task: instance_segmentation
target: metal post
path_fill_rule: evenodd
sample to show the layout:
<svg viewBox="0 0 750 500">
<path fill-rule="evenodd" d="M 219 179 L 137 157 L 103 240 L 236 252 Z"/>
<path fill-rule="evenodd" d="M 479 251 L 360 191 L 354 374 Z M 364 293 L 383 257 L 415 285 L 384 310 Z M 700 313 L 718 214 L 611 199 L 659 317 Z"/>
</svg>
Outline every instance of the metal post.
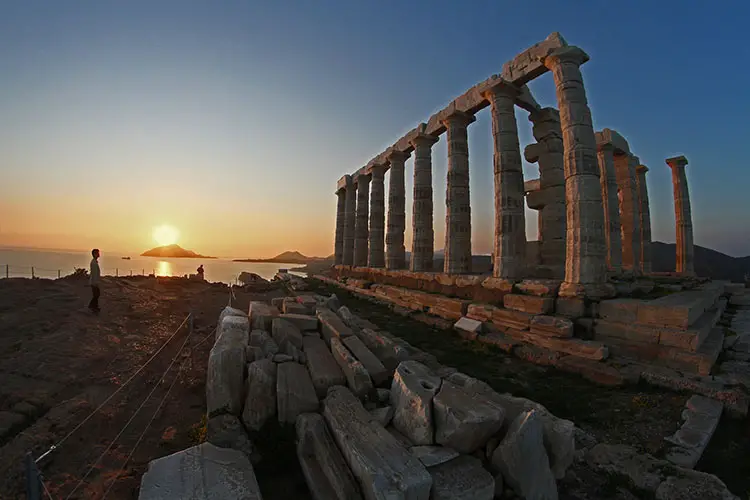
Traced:
<svg viewBox="0 0 750 500">
<path fill-rule="evenodd" d="M 116 277 L 119 277 L 119 270 L 120 269 L 116 268 Z"/>
<path fill-rule="evenodd" d="M 145 269 L 142 268 L 142 275 L 145 276 Z"/>
<path fill-rule="evenodd" d="M 36 278 L 35 277 L 34 267 L 32 265 L 31 269 L 32 279 Z"/>
<path fill-rule="evenodd" d="M 9 278 L 9 266 L 10 265 L 6 264 L 6 278 Z"/>
<path fill-rule="evenodd" d="M 57 274 L 58 272 L 58 278 L 59 280 L 61 276 L 61 272 L 58 268 Z"/>
<path fill-rule="evenodd" d="M 27 499 L 32 500 L 42 500 L 42 488 L 41 479 L 37 468 L 31 453 L 27 453 L 25 458 L 26 478 L 26 483 Z"/>
</svg>

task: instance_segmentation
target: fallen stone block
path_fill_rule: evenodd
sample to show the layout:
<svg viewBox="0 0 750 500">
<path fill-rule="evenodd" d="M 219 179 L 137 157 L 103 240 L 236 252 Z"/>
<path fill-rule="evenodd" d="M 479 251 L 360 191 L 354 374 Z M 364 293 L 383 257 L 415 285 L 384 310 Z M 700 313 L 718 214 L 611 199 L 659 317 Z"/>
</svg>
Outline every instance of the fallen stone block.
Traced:
<svg viewBox="0 0 750 500">
<path fill-rule="evenodd" d="M 532 314 L 547 314 L 552 312 L 554 308 L 554 300 L 555 299 L 530 295 L 512 294 L 508 294 L 503 297 L 504 308 L 525 312 Z"/>
<path fill-rule="evenodd" d="M 605 363 L 572 355 L 560 357 L 555 367 L 561 370 L 573 373 L 577 373 L 586 379 L 598 384 L 610 386 L 620 386 L 625 384 L 625 376 L 616 368 Z"/>
<path fill-rule="evenodd" d="M 297 456 L 311 494 L 315 500 L 356 500 L 362 498 L 359 486 L 350 469 L 326 427 L 323 417 L 315 413 L 306 413 L 299 416 L 296 422 L 297 444 Z"/>
<path fill-rule="evenodd" d="M 221 324 L 222 333 L 210 351 L 208 363 L 206 385 L 207 414 L 209 418 L 225 413 L 239 416 L 242 406 L 242 397 L 244 385 L 244 374 L 246 362 L 246 355 L 245 348 L 248 342 L 248 321 L 246 317 L 232 316 L 226 316 Z"/>
<path fill-rule="evenodd" d="M 524 344 L 513 349 L 513 354 L 520 359 L 542 366 L 555 366 L 560 358 L 561 356 L 560 352 L 554 351 L 544 348 L 532 345 Z"/>
<path fill-rule="evenodd" d="M 462 317 L 454 324 L 454 328 L 458 331 L 461 336 L 467 340 L 476 340 L 477 336 L 481 333 L 482 329 L 482 322 L 466 317 Z"/>
<path fill-rule="evenodd" d="M 432 491 L 430 500 L 493 500 L 495 493 L 495 481 L 492 475 L 484 469 L 480 460 L 470 456 L 461 456 L 452 460 L 427 468 L 433 479 Z"/>
<path fill-rule="evenodd" d="M 242 452 L 253 464 L 257 464 L 261 458 L 258 452 L 256 451 L 238 418 L 232 415 L 226 414 L 207 419 L 206 441 L 221 448 L 230 448 Z"/>
<path fill-rule="evenodd" d="M 345 346 L 364 367 L 376 386 L 380 386 L 389 380 L 390 374 L 383 364 L 365 345 L 358 336 L 352 336 L 342 339 Z"/>
<path fill-rule="evenodd" d="M 519 341 L 512 338 L 501 333 L 493 332 L 486 333 L 477 337 L 478 341 L 486 344 L 493 345 L 505 352 L 510 353 L 513 349 L 515 347 L 519 345 Z"/>
<path fill-rule="evenodd" d="M 355 331 L 358 329 L 357 319 L 354 314 L 350 311 L 348 307 L 342 305 L 337 311 L 337 313 L 344 323 L 347 326 L 351 328 Z"/>
<path fill-rule="evenodd" d="M 189 499 L 232 499 L 263 500 L 251 463 L 242 452 L 227 448 L 221 448 L 209 443 L 204 443 L 150 462 L 148 468 L 142 478 L 138 500 Z"/>
<path fill-rule="evenodd" d="M 691 411 L 713 417 L 717 419 L 720 418 L 723 408 L 722 402 L 699 395 L 692 395 L 686 403 L 686 408 Z"/>
<path fill-rule="evenodd" d="M 305 367 L 297 363 L 284 363 L 277 365 L 277 404 L 278 422 L 283 423 L 294 423 L 298 415 L 302 413 L 316 412 L 319 408 L 319 402 L 313 384 Z"/>
<path fill-rule="evenodd" d="M 262 357 L 272 358 L 279 350 L 278 346 L 271 336 L 266 331 L 260 330 L 253 330 L 250 335 L 249 341 L 249 345 L 253 347 L 259 347 L 262 352 Z"/>
<path fill-rule="evenodd" d="M 287 297 L 283 304 L 283 314 L 297 314 L 306 315 L 310 313 L 309 309 L 295 300 L 295 298 Z"/>
<path fill-rule="evenodd" d="M 228 316 L 235 316 L 247 318 L 247 314 L 240 310 L 229 306 L 226 306 L 222 311 L 219 316 L 218 325 L 222 324 L 224 318 Z M 221 329 L 218 327 L 215 333 L 215 338 L 216 336 L 217 340 L 221 333 Z"/>
<path fill-rule="evenodd" d="M 249 345 L 245 347 L 246 353 L 246 363 L 252 363 L 253 361 L 260 360 L 266 358 L 261 348 Z"/>
<path fill-rule="evenodd" d="M 505 482 L 519 495 L 523 498 L 550 499 L 554 500 L 558 498 L 557 486 L 549 464 L 549 460 L 543 442 L 543 424 L 537 413 L 533 410 L 519 414 L 511 425 L 505 437 L 492 455 L 492 464 L 496 469 L 501 471 Z"/>
<path fill-rule="evenodd" d="M 516 284 L 515 287 L 524 294 L 542 297 L 556 297 L 561 282 L 554 280 L 528 279 Z"/>
<path fill-rule="evenodd" d="M 288 298 L 286 297 L 276 297 L 271 299 L 271 305 L 279 310 L 279 312 L 283 311 L 283 307 L 284 301 Z"/>
<path fill-rule="evenodd" d="M 374 388 L 372 381 L 369 374 L 363 365 L 355 358 L 338 337 L 332 337 L 330 340 L 332 355 L 346 377 L 348 386 L 359 399 L 364 399 Z"/>
<path fill-rule="evenodd" d="M 449 461 L 460 456 L 457 451 L 447 447 L 441 446 L 413 446 L 408 450 L 421 461 L 425 467 L 432 467 Z"/>
<path fill-rule="evenodd" d="M 433 417 L 433 399 L 440 389 L 441 379 L 432 374 L 427 367 L 415 361 L 407 361 L 399 364 L 395 372 L 391 390 L 391 404 L 394 408 L 393 426 L 403 434 L 415 445 L 433 445 L 435 432 Z"/>
<path fill-rule="evenodd" d="M 248 378 L 245 402 L 242 414 L 242 419 L 246 428 L 252 431 L 259 431 L 268 420 L 276 415 L 276 405 L 277 365 L 269 359 L 263 359 L 249 364 L 247 370 Z"/>
<path fill-rule="evenodd" d="M 248 315 L 251 329 L 255 330 L 256 329 L 270 331 L 272 327 L 272 320 L 279 315 L 279 310 L 276 308 L 266 303 L 257 301 L 251 301 L 249 307 L 249 311 Z"/>
<path fill-rule="evenodd" d="M 370 411 L 371 416 L 373 421 L 380 423 L 384 427 L 389 425 L 393 417 L 394 411 L 392 406 L 389 405 L 384 407 L 374 409 Z"/>
<path fill-rule="evenodd" d="M 329 387 L 346 384 L 346 378 L 328 349 L 322 339 L 305 336 L 303 339 L 303 343 L 306 360 L 306 364 L 315 390 L 318 397 L 324 399 Z"/>
<path fill-rule="evenodd" d="M 584 299 L 558 297 L 555 302 L 555 315 L 562 316 L 571 319 L 577 319 L 586 315 L 586 304 Z"/>
<path fill-rule="evenodd" d="M 287 344 L 291 344 L 298 349 L 303 349 L 302 335 L 300 330 L 296 325 L 285 319 L 279 317 L 272 320 L 272 337 L 281 351 L 285 351 Z"/>
<path fill-rule="evenodd" d="M 363 491 L 364 497 L 368 499 L 387 498 L 410 500 L 428 500 L 432 485 L 432 478 L 420 461 L 410 453 L 382 426 L 373 420 L 356 397 L 346 388 L 338 386 L 331 388 L 323 404 L 323 414 L 334 438 Z"/>
<path fill-rule="evenodd" d="M 352 330 L 344 324 L 342 320 L 332 311 L 324 309 L 319 309 L 317 312 L 317 316 L 320 322 L 320 330 L 324 339 L 328 345 L 329 344 L 332 337 L 343 338 L 353 335 Z"/>
<path fill-rule="evenodd" d="M 390 371 L 395 370 L 399 363 L 410 359 L 410 355 L 407 349 L 393 341 L 385 332 L 364 328 L 359 333 L 359 337 L 363 342 L 372 352 L 376 354 L 386 368 Z"/>
<path fill-rule="evenodd" d="M 526 342 L 550 350 L 592 360 L 600 361 L 605 359 L 609 356 L 609 351 L 606 345 L 601 342 L 583 340 L 575 338 L 569 338 L 551 337 L 535 334 L 533 332 L 521 332 L 518 338 Z"/>
<path fill-rule="evenodd" d="M 435 426 L 435 442 L 441 445 L 450 447 L 464 454 L 469 454 L 484 446 L 488 440 L 502 428 L 505 412 L 503 408 L 478 394 L 468 393 L 458 386 L 446 380 L 442 384 L 439 391 L 433 400 L 433 411 Z"/>
<path fill-rule="evenodd" d="M 520 330 L 524 330 L 528 329 L 533 315 L 524 312 L 507 309 L 497 308 L 492 312 L 491 322 L 501 327 L 512 328 Z"/>
<path fill-rule="evenodd" d="M 295 326 L 301 331 L 314 331 L 318 330 L 318 317 L 305 314 L 282 314 L 278 317 L 291 323 Z"/>
<path fill-rule="evenodd" d="M 530 330 L 532 334 L 550 337 L 558 337 L 567 338 L 572 337 L 574 325 L 571 319 L 552 316 L 542 315 L 537 315 L 532 318 L 530 322 Z"/>
<path fill-rule="evenodd" d="M 498 307 L 487 304 L 473 303 L 468 306 L 466 317 L 473 319 L 478 321 L 485 322 L 491 321 L 494 311 L 498 309 Z"/>
</svg>

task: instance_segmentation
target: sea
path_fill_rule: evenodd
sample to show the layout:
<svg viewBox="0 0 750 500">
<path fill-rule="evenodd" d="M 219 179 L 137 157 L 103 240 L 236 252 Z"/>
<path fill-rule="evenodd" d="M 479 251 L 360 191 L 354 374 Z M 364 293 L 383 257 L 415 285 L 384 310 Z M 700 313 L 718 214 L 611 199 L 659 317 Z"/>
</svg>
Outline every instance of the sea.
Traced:
<svg viewBox="0 0 750 500">
<path fill-rule="evenodd" d="M 241 272 L 255 273 L 266 279 L 271 279 L 281 268 L 292 269 L 301 264 L 234 262 L 230 259 L 206 259 L 142 257 L 135 255 L 105 253 L 101 255 L 99 262 L 102 276 L 125 276 L 134 275 L 179 276 L 194 274 L 199 266 L 203 264 L 206 281 L 230 284 L 237 284 L 237 278 Z M 27 249 L 0 249 L 0 278 L 34 278 L 56 279 L 73 273 L 76 268 L 88 269 L 92 257 L 89 252 L 79 251 L 58 251 Z"/>
</svg>

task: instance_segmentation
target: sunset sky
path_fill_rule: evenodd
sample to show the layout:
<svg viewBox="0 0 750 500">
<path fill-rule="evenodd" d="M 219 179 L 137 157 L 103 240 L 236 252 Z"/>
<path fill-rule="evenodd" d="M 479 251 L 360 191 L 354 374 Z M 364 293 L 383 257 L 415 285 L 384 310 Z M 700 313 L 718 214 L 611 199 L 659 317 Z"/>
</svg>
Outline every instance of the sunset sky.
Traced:
<svg viewBox="0 0 750 500">
<path fill-rule="evenodd" d="M 626 136 L 633 151 L 651 170 L 648 176 L 654 240 L 674 242 L 674 215 L 670 171 L 663 159 L 680 154 L 687 156 L 695 242 L 736 256 L 750 254 L 750 171 L 747 158 L 750 71 L 748 61 L 750 4 L 743 2 L 613 2 L 394 1 L 131 1 L 4 1 L 0 18 L 0 245 L 140 252 L 155 245 L 153 229 L 164 224 L 178 228 L 180 245 L 204 254 L 238 257 L 262 257 L 293 249 L 313 256 L 333 253 L 337 178 L 352 172 L 474 84 L 501 70 L 502 64 L 555 30 L 592 57 L 582 69 L 596 129 L 612 127 Z M 492 246 L 492 157 L 489 115 L 485 109 L 469 130 L 474 253 L 490 253 Z M 444 247 L 446 146 L 444 135 L 433 149 L 436 249 Z M 539 103 L 556 107 L 551 74 L 529 85 Z M 532 141 L 527 112 L 517 111 L 522 149 Z M 536 212 L 526 212 L 529 239 L 536 239 Z M 412 160 L 407 163 L 407 211 L 411 212 Z M 526 179 L 538 177 L 536 165 L 526 165 Z"/>
</svg>

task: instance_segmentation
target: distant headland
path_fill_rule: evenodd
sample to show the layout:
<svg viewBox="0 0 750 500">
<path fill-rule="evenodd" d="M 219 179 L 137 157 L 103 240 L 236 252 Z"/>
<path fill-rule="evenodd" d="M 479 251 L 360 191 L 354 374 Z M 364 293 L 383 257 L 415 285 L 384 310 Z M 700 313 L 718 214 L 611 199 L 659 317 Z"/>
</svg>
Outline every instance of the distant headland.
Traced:
<svg viewBox="0 0 750 500">
<path fill-rule="evenodd" d="M 297 251 L 286 251 L 274 257 L 266 259 L 234 259 L 234 262 L 244 262 L 267 263 L 305 264 L 313 262 L 323 261 L 334 258 L 332 256 L 327 258 L 317 257 L 309 257 L 304 255 Z"/>
<path fill-rule="evenodd" d="M 141 256 L 152 257 L 175 258 L 193 258 L 216 259 L 216 257 L 202 255 L 189 250 L 184 249 L 176 244 L 162 246 L 156 247 L 142 253 Z"/>
</svg>

